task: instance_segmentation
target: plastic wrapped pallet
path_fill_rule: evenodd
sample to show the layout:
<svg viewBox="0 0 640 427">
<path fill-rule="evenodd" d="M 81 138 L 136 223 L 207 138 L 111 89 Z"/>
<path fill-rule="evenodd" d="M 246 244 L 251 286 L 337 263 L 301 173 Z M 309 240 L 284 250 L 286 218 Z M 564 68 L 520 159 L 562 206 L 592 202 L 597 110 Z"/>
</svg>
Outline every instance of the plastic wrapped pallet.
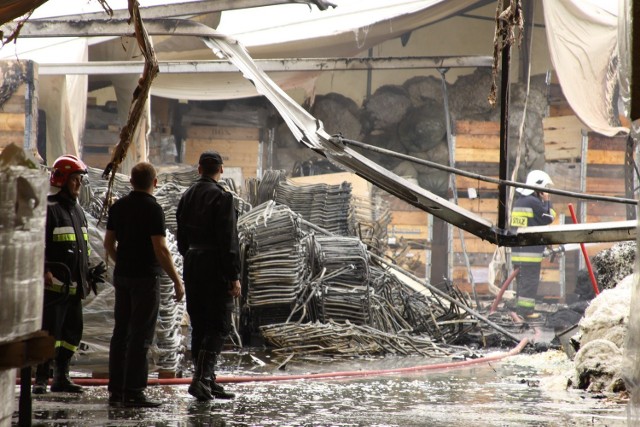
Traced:
<svg viewBox="0 0 640 427">
<path fill-rule="evenodd" d="M 0 344 L 17 340 L 41 329 L 43 296 L 44 240 L 44 230 L 46 219 L 47 173 L 41 170 L 31 161 L 27 159 L 23 151 L 12 145 L 4 149 L 0 155 L 0 296 Z M 0 371 L 0 425 L 10 425 L 14 400 L 15 370 Z"/>
</svg>

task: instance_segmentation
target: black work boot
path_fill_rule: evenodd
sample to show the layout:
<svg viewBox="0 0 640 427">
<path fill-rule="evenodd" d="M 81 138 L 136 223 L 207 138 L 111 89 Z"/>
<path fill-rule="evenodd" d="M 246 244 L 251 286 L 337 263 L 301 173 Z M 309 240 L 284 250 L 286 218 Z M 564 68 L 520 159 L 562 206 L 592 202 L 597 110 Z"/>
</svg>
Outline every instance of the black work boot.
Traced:
<svg viewBox="0 0 640 427">
<path fill-rule="evenodd" d="M 213 371 L 213 359 L 214 353 L 203 350 L 199 350 L 195 364 L 195 370 L 192 377 L 192 381 L 188 389 L 189 394 L 195 397 L 200 401 L 207 401 L 213 399 L 209 385 L 209 379 Z"/>
<path fill-rule="evenodd" d="M 211 374 L 208 382 L 211 393 L 214 398 L 221 399 L 233 399 L 235 396 L 235 394 L 230 392 L 225 391 L 222 385 L 216 382 L 215 366 L 217 362 L 217 354 L 213 352 L 213 356 Z"/>
<path fill-rule="evenodd" d="M 32 388 L 32 394 L 45 394 L 47 391 L 47 387 L 49 379 L 50 362 L 48 361 L 37 365 L 34 384 Z"/>
<path fill-rule="evenodd" d="M 155 408 L 161 406 L 163 402 L 155 401 L 150 399 L 142 392 L 136 392 L 134 393 L 125 393 L 122 399 L 122 406 L 129 408 Z"/>
<path fill-rule="evenodd" d="M 209 386 L 211 393 L 214 398 L 221 399 L 231 399 L 235 398 L 235 394 L 231 392 L 226 392 L 223 386 L 216 382 L 216 377 L 214 373 L 209 381 Z"/>
<path fill-rule="evenodd" d="M 63 359 L 61 360 L 57 360 L 54 369 L 53 381 L 50 388 L 51 392 L 83 393 L 82 387 L 72 382 L 69 376 L 69 369 L 70 359 Z"/>
</svg>

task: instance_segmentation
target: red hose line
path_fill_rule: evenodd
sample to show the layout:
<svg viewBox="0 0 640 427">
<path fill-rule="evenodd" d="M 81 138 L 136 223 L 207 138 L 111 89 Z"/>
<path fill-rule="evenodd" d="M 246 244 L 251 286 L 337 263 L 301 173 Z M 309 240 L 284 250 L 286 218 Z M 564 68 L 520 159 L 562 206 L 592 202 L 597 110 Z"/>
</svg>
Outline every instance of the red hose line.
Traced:
<svg viewBox="0 0 640 427">
<path fill-rule="evenodd" d="M 492 355 L 480 358 L 461 361 L 440 363 L 400 368 L 363 371 L 344 371 L 310 374 L 288 375 L 274 375 L 260 376 L 256 375 L 246 376 L 217 376 L 216 382 L 223 383 L 271 382 L 276 381 L 285 381 L 307 379 L 317 379 L 374 376 L 388 374 L 434 370 L 443 370 L 461 368 L 472 365 L 496 361 L 511 356 L 519 354 L 522 350 L 529 342 L 529 338 L 523 338 L 516 347 L 507 352 Z M 186 385 L 191 383 L 191 378 L 148 378 L 148 385 Z M 107 386 L 109 379 L 88 378 L 73 378 L 74 383 L 85 386 Z"/>
<path fill-rule="evenodd" d="M 590 260 L 587 253 L 585 244 L 580 242 L 580 247 L 587 266 L 588 271 L 595 294 L 595 295 L 599 295 L 600 291 L 599 291 L 596 279 L 593 270 Z M 576 214 L 572 204 L 569 202 L 568 207 L 574 224 L 578 223 Z"/>
<path fill-rule="evenodd" d="M 493 302 L 489 312 L 489 315 L 495 312 L 499 303 L 501 300 L 503 295 L 507 288 L 515 277 L 519 271 L 519 268 L 515 268 L 507 278 L 501 287 Z"/>
</svg>

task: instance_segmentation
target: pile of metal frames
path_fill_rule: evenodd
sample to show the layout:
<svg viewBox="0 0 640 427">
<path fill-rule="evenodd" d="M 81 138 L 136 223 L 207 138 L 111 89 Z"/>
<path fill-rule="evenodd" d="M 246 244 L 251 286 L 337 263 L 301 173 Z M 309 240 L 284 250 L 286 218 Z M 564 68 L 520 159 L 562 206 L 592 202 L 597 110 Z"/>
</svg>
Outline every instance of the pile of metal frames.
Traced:
<svg viewBox="0 0 640 427">
<path fill-rule="evenodd" d="M 311 249 L 309 262 L 314 276 L 310 281 L 310 288 L 315 294 L 315 310 L 317 320 L 324 322 L 331 320 L 338 322 L 349 322 L 362 325 L 369 324 L 371 317 L 371 308 L 369 280 L 369 260 L 366 247 L 359 239 L 354 237 L 326 236 L 316 236 L 312 235 L 310 241 Z"/>
<path fill-rule="evenodd" d="M 156 364 L 160 369 L 172 371 L 178 371 L 183 357 L 185 348 L 184 337 L 181 332 L 181 327 L 186 309 L 184 299 L 181 303 L 174 300 L 174 285 L 171 279 L 164 273 L 160 275 L 160 305 L 156 330 L 157 359 Z M 167 233 L 166 240 L 173 259 L 174 264 L 179 275 L 182 276 L 182 257 L 178 254 L 177 241 L 171 233 Z"/>
<path fill-rule="evenodd" d="M 355 228 L 349 224 L 351 205 L 351 184 L 347 182 L 335 185 L 323 184 L 297 185 L 287 181 L 279 183 L 275 190 L 275 202 L 288 206 L 306 220 L 334 234 L 344 236 L 349 235 L 349 230 Z"/>
<path fill-rule="evenodd" d="M 274 353 L 302 358 L 316 358 L 328 357 L 332 359 L 341 358 L 352 358 L 366 355 L 375 356 L 390 354 L 407 355 L 413 355 L 417 354 L 430 357 L 441 357 L 450 355 L 460 350 L 454 347 L 438 344 L 426 335 L 413 335 L 407 331 L 396 333 L 388 333 L 366 325 L 355 325 L 349 322 L 340 323 L 332 321 L 323 323 L 319 322 L 309 323 L 284 323 L 261 326 L 260 330 L 266 341 L 275 347 Z"/>
<path fill-rule="evenodd" d="M 248 213 L 240 217 L 238 221 L 238 229 L 241 243 L 246 252 L 244 264 L 246 266 L 248 281 L 247 304 L 252 307 L 292 304 L 298 295 L 306 274 L 307 258 L 306 249 L 301 243 L 302 233 L 299 216 L 286 207 L 271 201 L 256 207 Z"/>
<path fill-rule="evenodd" d="M 446 352 L 460 336 L 476 326 L 477 322 L 458 306 L 431 293 L 425 288 L 417 290 L 409 286 L 389 271 L 385 265 L 370 257 L 366 246 L 358 237 L 337 236 L 305 220 L 285 206 L 270 201 L 257 207 L 239 219 L 240 240 L 247 253 L 244 263 L 248 276 L 247 315 L 253 317 L 266 341 L 284 351 L 294 352 L 298 355 L 340 355 L 396 353 L 401 354 L 415 353 L 426 354 Z M 349 348 L 341 343 L 342 337 L 356 334 L 361 338 Z M 465 301 L 465 297 L 452 287 L 444 288 L 449 297 Z M 323 336 L 328 329 L 331 324 L 331 334 Z M 287 320 L 282 320 L 288 311 Z"/>
<path fill-rule="evenodd" d="M 276 189 L 280 183 L 286 181 L 286 171 L 282 170 L 268 170 L 263 172 L 263 176 L 259 179 L 255 178 L 250 178 L 245 181 L 247 201 L 253 206 L 257 206 L 269 201 L 274 200 Z"/>
</svg>

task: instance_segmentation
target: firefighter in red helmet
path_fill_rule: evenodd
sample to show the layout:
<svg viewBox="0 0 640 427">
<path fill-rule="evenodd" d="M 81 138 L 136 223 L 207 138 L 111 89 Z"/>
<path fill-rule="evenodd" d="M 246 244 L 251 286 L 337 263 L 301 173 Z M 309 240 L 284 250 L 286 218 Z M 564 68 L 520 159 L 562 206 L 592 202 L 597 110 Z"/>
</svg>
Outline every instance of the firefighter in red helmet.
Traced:
<svg viewBox="0 0 640 427">
<path fill-rule="evenodd" d="M 71 358 L 79 346 L 83 330 L 82 299 L 90 292 L 89 250 L 87 221 L 78 199 L 84 178 L 87 174 L 87 167 L 80 159 L 71 155 L 63 155 L 53 163 L 50 178 L 51 186 L 59 188 L 59 192 L 48 197 L 46 228 L 43 328 L 55 337 L 54 373 L 51 388 L 51 392 L 82 392 L 81 386 L 74 384 L 69 377 L 69 367 Z M 37 366 L 33 394 L 46 394 L 51 360 Z"/>
</svg>

